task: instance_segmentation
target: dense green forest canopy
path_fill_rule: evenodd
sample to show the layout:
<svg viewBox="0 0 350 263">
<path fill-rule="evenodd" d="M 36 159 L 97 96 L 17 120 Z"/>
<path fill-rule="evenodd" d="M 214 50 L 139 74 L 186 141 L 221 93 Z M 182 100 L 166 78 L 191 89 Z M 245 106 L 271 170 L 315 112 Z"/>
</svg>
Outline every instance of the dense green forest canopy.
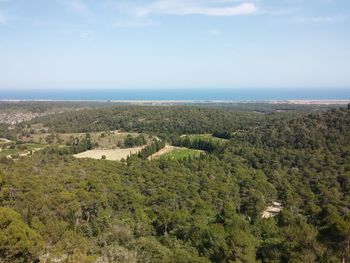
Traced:
<svg viewBox="0 0 350 263">
<path fill-rule="evenodd" d="M 140 103 L 135 102 L 111 101 L 0 101 L 0 112 L 8 111 L 15 112 L 15 111 L 26 112 L 31 112 L 35 113 L 48 111 L 56 109 L 70 109 L 99 108 L 109 108 L 119 106 L 127 107 L 138 104 L 152 106 L 153 104 L 166 106 L 175 103 L 163 103 L 154 101 L 153 103 L 139 102 Z M 181 106 L 193 106 L 211 108 L 228 108 L 237 110 L 262 112 L 285 111 L 309 111 L 330 109 L 331 105 L 298 105 L 286 103 L 256 103 L 252 102 L 248 103 L 240 102 L 217 102 L 219 103 L 211 102 L 177 102 L 176 105 Z M 340 107 L 343 105 L 336 105 L 336 107 Z"/>
<path fill-rule="evenodd" d="M 209 133 L 217 130 L 227 130 L 242 129 L 248 125 L 252 125 L 260 115 L 258 114 L 237 111 L 230 109 L 223 109 L 181 106 L 167 107 L 159 106 L 155 107 L 143 106 L 133 106 L 123 107 L 122 106 L 109 108 L 95 109 L 67 112 L 53 116 L 47 116 L 35 119 L 33 122 L 40 122 L 55 132 L 82 132 L 112 130 L 116 130 L 121 129 L 127 131 L 136 131 L 151 132 L 159 134 L 163 133 L 167 135 L 189 133 Z"/>
<path fill-rule="evenodd" d="M 120 106 L 107 108 L 79 110 L 80 111 L 68 111 L 60 114 L 52 115 L 34 119 L 31 123 L 41 123 L 50 128 L 50 132 L 84 132 L 114 130 L 149 132 L 170 137 L 177 134 L 191 134 L 233 132 L 254 127 L 262 120 L 277 119 L 279 117 L 288 118 L 296 114 L 295 110 L 284 114 L 275 111 L 264 114 L 253 111 L 243 111 L 232 108 L 224 108 L 189 106 L 156 106 L 152 107 L 148 106 Z"/>
<path fill-rule="evenodd" d="M 210 148 L 207 153 L 195 158 L 188 157 L 180 160 L 162 159 L 149 161 L 141 156 L 133 156 L 125 163 L 116 161 L 77 159 L 68 154 L 60 156 L 57 152 L 43 151 L 17 161 L 0 159 L 0 261 L 9 262 L 61 261 L 68 262 L 270 262 L 350 262 L 350 109 L 343 108 L 324 111 L 258 114 L 254 112 L 212 107 L 161 107 L 119 106 L 106 109 L 91 109 L 67 112 L 35 119 L 32 123 L 40 122 L 55 132 L 82 132 L 120 129 L 128 131 L 143 131 L 163 136 L 167 143 L 180 144 L 190 148 Z M 207 134 L 224 135 L 230 139 L 198 139 L 186 140 L 181 134 Z M 262 218 L 262 213 L 274 202 L 282 203 L 282 211 L 269 218 Z"/>
</svg>

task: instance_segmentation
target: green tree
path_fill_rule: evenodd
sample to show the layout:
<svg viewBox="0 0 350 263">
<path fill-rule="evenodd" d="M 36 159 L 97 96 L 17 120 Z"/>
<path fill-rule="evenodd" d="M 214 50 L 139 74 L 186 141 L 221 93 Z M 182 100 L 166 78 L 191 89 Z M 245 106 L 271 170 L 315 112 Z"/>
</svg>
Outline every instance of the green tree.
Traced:
<svg viewBox="0 0 350 263">
<path fill-rule="evenodd" d="M 339 251 L 340 256 L 342 260 L 342 262 L 346 263 L 350 262 L 350 218 L 343 218 L 337 214 L 329 214 L 325 222 L 325 226 L 321 228 L 321 237 L 323 242 L 327 244 L 335 250 L 333 251 Z"/>
<path fill-rule="evenodd" d="M 37 261 L 43 248 L 43 242 L 41 236 L 32 229 L 23 221 L 21 217 L 18 213 L 11 209 L 3 206 L 0 210 L 0 261 L 5 262 L 33 262 Z"/>
</svg>

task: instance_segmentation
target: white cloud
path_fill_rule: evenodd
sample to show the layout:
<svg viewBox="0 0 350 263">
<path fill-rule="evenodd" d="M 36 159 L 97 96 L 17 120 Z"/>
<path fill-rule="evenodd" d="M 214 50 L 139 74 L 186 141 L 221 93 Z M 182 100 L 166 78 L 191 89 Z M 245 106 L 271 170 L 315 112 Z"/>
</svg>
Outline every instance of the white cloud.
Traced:
<svg viewBox="0 0 350 263">
<path fill-rule="evenodd" d="M 136 15 L 140 16 L 144 16 L 156 14 L 161 15 L 194 15 L 217 16 L 227 16 L 246 15 L 255 13 L 258 9 L 254 3 L 243 3 L 232 5 L 232 3 L 237 1 L 214 1 L 196 0 L 198 1 L 190 0 L 186 1 L 180 0 L 157 0 L 148 5 L 135 8 L 134 10 Z"/>
<path fill-rule="evenodd" d="M 276 10 L 272 9 L 268 9 L 260 10 L 259 13 L 260 15 L 277 16 L 289 16 L 297 12 L 298 10 L 295 8 L 287 8 L 285 9 L 278 9 Z"/>
<path fill-rule="evenodd" d="M 143 20 L 137 19 L 129 19 L 127 20 L 122 20 L 118 21 L 112 25 L 115 27 L 124 28 L 135 28 L 146 27 L 151 26 L 156 24 L 151 20 L 147 19 L 141 19 Z"/>
<path fill-rule="evenodd" d="M 86 40 L 93 40 L 94 38 L 94 33 L 90 31 L 88 31 L 80 33 L 80 37 Z"/>
<path fill-rule="evenodd" d="M 91 13 L 89 9 L 86 4 L 79 0 L 66 0 L 65 3 L 68 9 L 76 13 L 83 15 L 90 15 Z"/>
<path fill-rule="evenodd" d="M 4 15 L 0 13 L 0 25 L 5 25 L 8 21 L 8 17 L 7 17 Z"/>
<path fill-rule="evenodd" d="M 343 16 L 306 16 L 304 17 L 298 17 L 294 18 L 294 22 L 303 24 L 322 23 L 334 23 L 339 22 L 344 20 L 346 18 Z"/>
<path fill-rule="evenodd" d="M 209 32 L 208 33 L 212 35 L 221 35 L 221 31 L 217 29 L 211 29 L 207 31 Z"/>
</svg>

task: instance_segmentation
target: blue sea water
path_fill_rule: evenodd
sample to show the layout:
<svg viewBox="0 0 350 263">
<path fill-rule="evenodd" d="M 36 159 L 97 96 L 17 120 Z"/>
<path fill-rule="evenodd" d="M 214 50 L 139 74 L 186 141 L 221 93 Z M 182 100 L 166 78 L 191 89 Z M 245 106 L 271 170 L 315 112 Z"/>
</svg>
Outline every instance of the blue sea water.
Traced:
<svg viewBox="0 0 350 263">
<path fill-rule="evenodd" d="M 280 89 L 113 89 L 78 89 L 48 90 L 39 89 L 35 90 L 31 89 L 16 90 L 0 89 L 0 100 L 188 100 L 205 101 L 218 100 L 241 101 L 285 100 L 301 99 L 310 100 L 346 100 L 350 99 L 350 88 L 326 89 L 299 89 L 290 89 L 282 88 Z"/>
</svg>

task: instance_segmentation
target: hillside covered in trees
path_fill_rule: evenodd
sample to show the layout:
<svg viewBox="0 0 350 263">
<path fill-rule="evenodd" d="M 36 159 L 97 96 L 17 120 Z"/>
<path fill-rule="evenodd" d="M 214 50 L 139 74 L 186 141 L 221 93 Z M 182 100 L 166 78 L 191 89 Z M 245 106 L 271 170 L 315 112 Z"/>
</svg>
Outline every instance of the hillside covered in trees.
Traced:
<svg viewBox="0 0 350 263">
<path fill-rule="evenodd" d="M 116 107 L 76 110 L 37 118 L 27 123 L 20 124 L 10 132 L 17 132 L 25 125 L 41 123 L 52 132 L 84 132 L 118 130 L 146 132 L 162 138 L 139 154 L 131 156 L 126 162 L 83 159 L 76 159 L 70 154 L 61 155 L 54 151 L 41 151 L 15 161 L 4 158 L 0 160 L 0 262 L 208 262 L 259 262 L 263 263 L 282 262 L 350 262 L 350 108 L 335 109 L 313 112 L 269 112 L 265 114 L 228 108 L 204 107 L 157 107 L 120 106 Z M 170 144 L 207 151 L 196 158 L 146 160 L 148 156 L 164 146 L 165 142 Z M 281 203 L 282 210 L 269 218 L 262 218 L 262 213 L 275 202 Z M 215 136 L 188 138 L 183 134 L 212 134 Z M 3 126 L 2 131 L 5 136 L 9 131 Z"/>
</svg>

